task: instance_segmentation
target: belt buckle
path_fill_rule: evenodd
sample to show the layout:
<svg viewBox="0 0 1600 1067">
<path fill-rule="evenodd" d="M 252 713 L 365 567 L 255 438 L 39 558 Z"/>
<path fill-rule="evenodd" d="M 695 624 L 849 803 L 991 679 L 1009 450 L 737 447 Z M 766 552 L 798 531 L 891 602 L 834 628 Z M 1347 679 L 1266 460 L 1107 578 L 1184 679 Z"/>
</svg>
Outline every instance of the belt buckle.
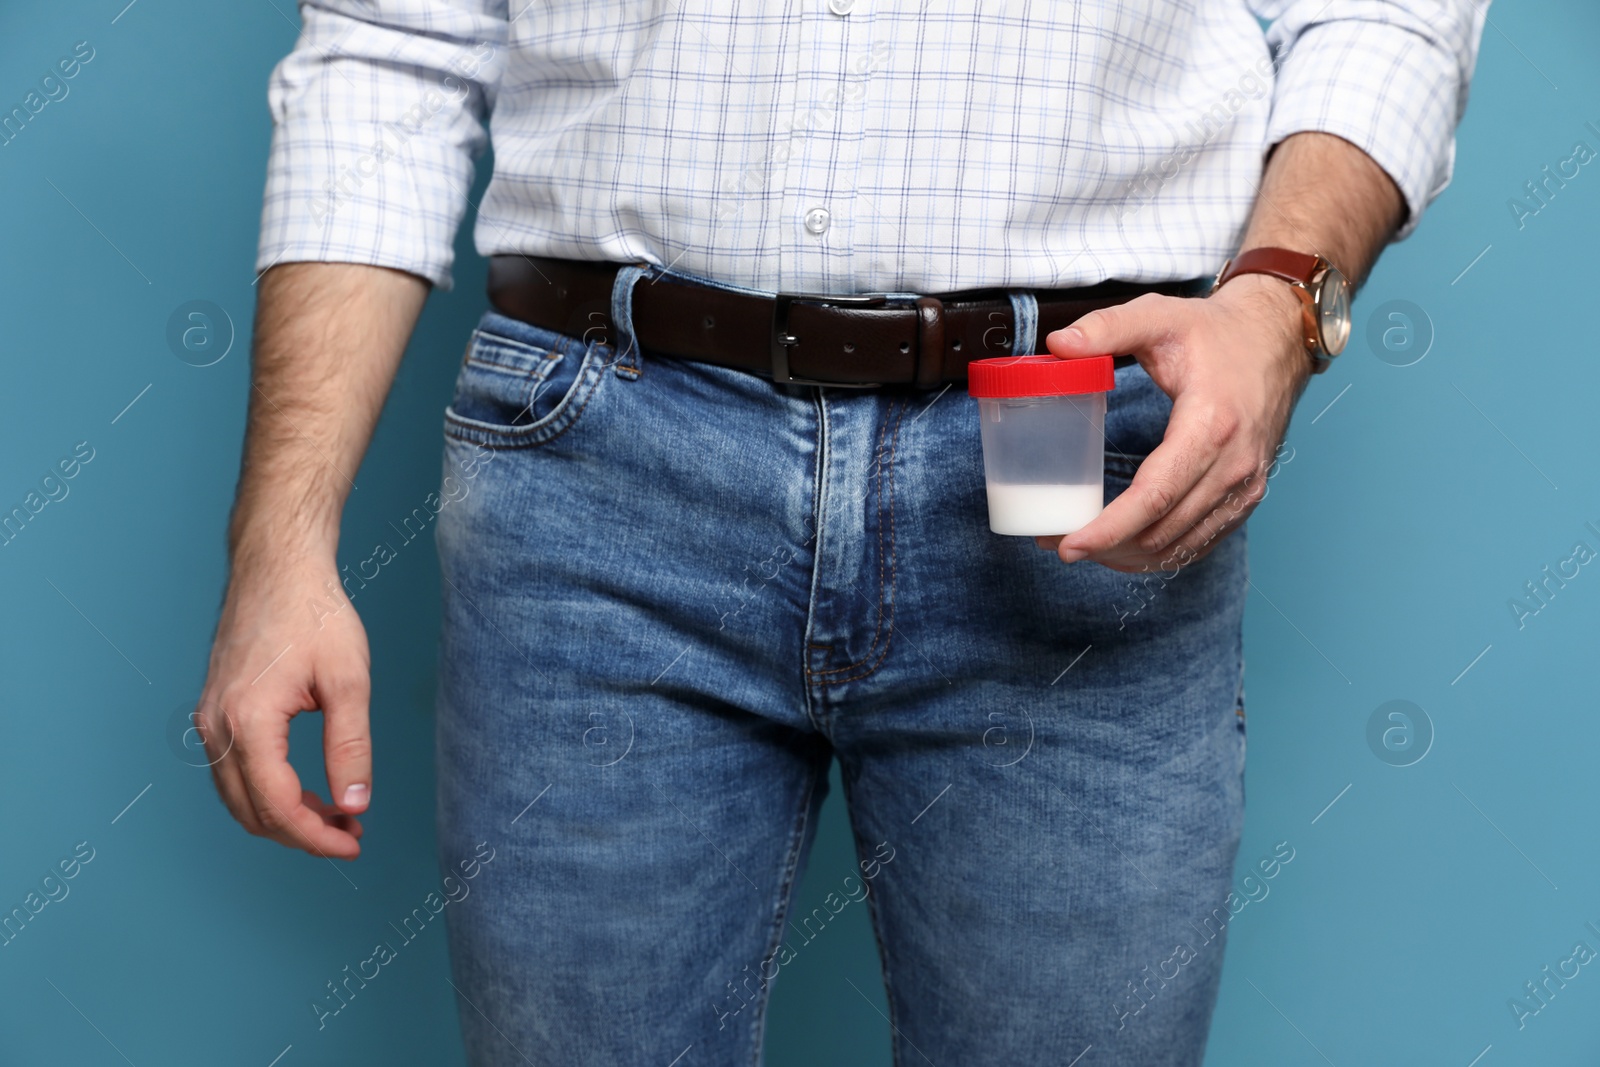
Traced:
<svg viewBox="0 0 1600 1067">
<path fill-rule="evenodd" d="M 798 343 L 798 339 L 788 332 L 789 309 L 797 302 L 830 307 L 863 308 L 885 306 L 889 298 L 883 294 L 829 295 L 790 293 L 778 293 L 775 297 L 771 335 L 771 370 L 774 383 L 845 388 L 876 388 L 883 383 L 843 383 L 793 377 L 789 371 L 789 348 Z"/>
</svg>

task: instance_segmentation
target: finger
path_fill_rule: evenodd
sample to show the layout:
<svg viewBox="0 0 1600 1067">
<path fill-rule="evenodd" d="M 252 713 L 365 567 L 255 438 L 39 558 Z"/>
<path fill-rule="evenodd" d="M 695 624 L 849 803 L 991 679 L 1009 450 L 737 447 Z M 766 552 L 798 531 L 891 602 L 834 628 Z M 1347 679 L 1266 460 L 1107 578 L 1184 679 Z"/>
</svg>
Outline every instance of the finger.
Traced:
<svg viewBox="0 0 1600 1067">
<path fill-rule="evenodd" d="M 260 836 L 266 836 L 266 829 L 261 825 L 249 796 L 235 755 L 231 753 L 211 765 L 214 783 L 225 806 L 233 817 L 250 833 Z"/>
<path fill-rule="evenodd" d="M 1134 544 L 1148 546 L 1148 550 L 1128 553 L 1115 552 L 1096 557 L 1096 561 L 1116 570 L 1125 572 L 1158 571 L 1170 579 L 1181 569 L 1208 555 L 1228 534 L 1244 524 L 1255 505 L 1246 502 L 1244 494 L 1252 491 L 1239 489 L 1223 492 L 1220 482 L 1212 485 L 1209 480 L 1194 489 L 1189 499 L 1203 502 L 1198 505 L 1200 520 L 1187 522 L 1174 537 L 1147 531 L 1134 539 Z M 1188 510 L 1192 514 L 1195 510 L 1186 501 L 1173 511 Z"/>
<path fill-rule="evenodd" d="M 1208 555 L 1221 544 L 1226 537 L 1246 523 L 1252 508 L 1243 508 L 1235 514 L 1231 513 L 1219 524 L 1214 526 L 1202 523 L 1170 545 L 1161 555 L 1169 568 L 1187 566 Z"/>
<path fill-rule="evenodd" d="M 1220 474 L 1223 464 L 1213 465 L 1191 490 L 1164 515 L 1123 542 L 1095 555 L 1096 562 L 1132 566 L 1161 564 L 1173 543 L 1200 528 L 1213 537 L 1223 524 L 1241 505 L 1239 494 L 1232 489 L 1231 479 Z"/>
<path fill-rule="evenodd" d="M 1078 531 L 1063 537 L 1058 546 L 1058 555 L 1066 563 L 1106 553 L 1126 543 L 1164 516 L 1186 496 L 1215 463 L 1216 453 L 1206 445 L 1203 429 L 1180 416 L 1175 406 L 1166 439 L 1141 462 L 1130 485 L 1093 520 Z"/>
<path fill-rule="evenodd" d="M 370 677 L 365 667 L 357 666 L 353 668 L 331 668 L 316 680 L 314 690 L 324 714 L 324 753 L 327 778 L 334 804 L 347 813 L 356 814 L 366 810 L 370 802 L 372 769 L 369 714 Z"/>
<path fill-rule="evenodd" d="M 333 824 L 304 803 L 297 776 L 287 787 L 297 790 L 296 799 L 290 804 L 281 803 L 277 797 L 286 786 L 276 783 L 268 790 L 259 788 L 247 776 L 247 785 L 256 804 L 258 816 L 267 828 L 267 836 L 288 847 L 295 848 L 323 858 L 353 859 L 360 853 L 356 834 L 343 826 Z"/>
<path fill-rule="evenodd" d="M 1133 540 L 1148 555 L 1162 555 L 1198 535 L 1202 541 L 1219 536 L 1224 529 L 1230 529 L 1243 522 L 1265 494 L 1264 464 L 1240 467 L 1237 462 L 1219 461 L 1187 496 L 1165 516 L 1158 520 Z"/>
<path fill-rule="evenodd" d="M 247 794 L 239 769 L 231 716 L 215 701 L 204 695 L 190 718 L 201 739 L 207 758 L 207 765 L 220 798 L 229 812 L 247 831 L 258 835 L 264 833 Z"/>
<path fill-rule="evenodd" d="M 1142 354 L 1170 339 L 1178 327 L 1177 314 L 1183 302 L 1180 298 L 1146 294 L 1126 303 L 1088 313 L 1067 327 L 1046 335 L 1046 347 L 1050 353 L 1062 358 L 1072 358 L 1108 354 Z"/>
<path fill-rule="evenodd" d="M 363 828 L 359 819 L 355 816 L 341 811 L 335 806 L 322 799 L 318 794 L 310 790 L 302 790 L 302 803 L 320 817 L 327 824 L 347 832 L 358 839 L 362 836 Z"/>
<path fill-rule="evenodd" d="M 359 844 L 352 834 L 327 824 L 318 814 L 305 806 L 300 780 L 288 760 L 288 718 L 276 713 L 250 715 L 241 711 L 238 740 L 242 772 L 250 800 L 268 836 L 282 844 L 326 857 L 353 858 L 359 854 Z"/>
<path fill-rule="evenodd" d="M 1197 530 L 1181 539 L 1159 555 L 1142 555 L 1095 562 L 1119 572 L 1131 574 L 1148 573 L 1159 573 L 1164 581 L 1169 581 L 1181 571 L 1209 555 L 1236 529 L 1244 524 L 1244 516 L 1221 527 L 1206 531 Z"/>
</svg>

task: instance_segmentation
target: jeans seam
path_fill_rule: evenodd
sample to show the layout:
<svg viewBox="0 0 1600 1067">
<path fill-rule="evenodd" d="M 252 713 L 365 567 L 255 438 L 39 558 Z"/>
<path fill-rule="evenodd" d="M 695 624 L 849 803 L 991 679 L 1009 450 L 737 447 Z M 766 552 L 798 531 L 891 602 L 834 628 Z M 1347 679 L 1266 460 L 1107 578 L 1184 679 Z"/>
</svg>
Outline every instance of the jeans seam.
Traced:
<svg viewBox="0 0 1600 1067">
<path fill-rule="evenodd" d="M 1236 727 L 1240 753 L 1240 768 L 1241 792 L 1244 787 L 1243 783 L 1248 761 L 1248 736 L 1247 713 L 1245 705 L 1245 660 L 1241 646 L 1239 655 L 1238 684 L 1235 702 Z"/>
<path fill-rule="evenodd" d="M 900 1067 L 902 1060 L 900 1050 L 900 1033 L 888 943 L 882 929 L 882 920 L 875 893 L 867 893 L 868 911 L 875 941 L 879 954 L 881 971 L 888 1009 L 888 1021 L 891 1028 L 891 1067 Z M 863 859 L 864 839 L 857 829 L 854 813 L 858 810 L 856 805 L 849 775 L 841 772 L 847 809 L 850 813 L 851 827 L 859 861 Z"/>
<path fill-rule="evenodd" d="M 766 952 L 758 963 L 758 978 L 764 961 L 774 957 L 782 940 L 782 931 L 792 899 L 792 893 L 813 799 L 821 774 L 813 767 L 791 833 L 788 855 L 776 898 L 772 928 Z M 752 1067 L 760 1067 L 767 1009 L 772 981 L 763 981 L 752 1021 L 753 1052 Z"/>
<path fill-rule="evenodd" d="M 909 403 L 902 403 L 894 421 L 894 432 L 890 440 L 887 476 L 883 470 L 884 462 L 881 437 L 879 448 L 879 522 L 880 586 L 874 639 L 861 659 L 849 665 L 824 671 L 809 672 L 819 677 L 822 685 L 834 685 L 866 678 L 875 673 L 886 660 L 893 634 L 893 598 L 897 564 L 895 532 L 894 465 L 897 454 L 899 427 Z M 882 505 L 885 483 L 889 500 L 888 577 L 887 596 L 884 583 L 884 540 L 882 526 Z M 869 668 L 862 673 L 843 678 L 829 678 L 825 676 L 852 670 L 864 666 L 873 656 L 875 650 L 878 655 Z M 889 621 L 885 632 L 885 600 L 889 603 Z M 883 649 L 877 650 L 881 638 Z M 889 431 L 887 421 L 883 432 Z"/>
<path fill-rule="evenodd" d="M 826 518 L 826 497 L 824 486 L 831 455 L 828 440 L 828 417 L 826 404 L 820 389 L 814 389 L 813 394 L 817 423 L 817 446 L 813 472 L 813 510 L 815 517 L 815 534 L 812 554 L 813 564 L 804 640 L 806 644 L 801 656 L 802 676 L 805 683 L 802 690 L 808 718 L 814 728 L 823 734 L 827 732 L 819 719 L 810 684 L 813 675 L 811 661 L 813 650 L 826 651 L 829 646 L 812 641 L 816 615 L 816 607 L 823 568 L 824 534 Z"/>
<path fill-rule="evenodd" d="M 879 542 L 879 582 L 877 619 L 873 638 L 867 651 L 860 660 L 840 667 L 821 670 L 807 670 L 810 675 L 823 675 L 847 672 L 861 666 L 871 656 L 881 637 L 883 617 L 884 561 L 881 520 L 882 506 L 881 477 L 883 457 L 883 446 L 889 430 L 889 423 L 886 419 L 880 429 L 880 436 L 875 450 L 880 480 L 880 491 L 878 499 L 878 508 L 880 525 Z"/>
</svg>

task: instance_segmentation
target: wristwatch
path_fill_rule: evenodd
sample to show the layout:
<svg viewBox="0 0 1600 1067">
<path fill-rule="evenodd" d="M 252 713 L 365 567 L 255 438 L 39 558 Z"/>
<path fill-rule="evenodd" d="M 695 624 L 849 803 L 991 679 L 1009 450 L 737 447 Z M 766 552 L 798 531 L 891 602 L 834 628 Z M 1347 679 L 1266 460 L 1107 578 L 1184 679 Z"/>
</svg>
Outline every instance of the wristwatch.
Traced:
<svg viewBox="0 0 1600 1067">
<path fill-rule="evenodd" d="M 1242 274 L 1266 274 L 1289 283 L 1302 303 L 1304 340 L 1316 374 L 1325 371 L 1333 359 L 1343 351 L 1351 332 L 1350 287 L 1342 274 L 1320 255 L 1300 253 L 1276 247 L 1262 247 L 1243 251 L 1225 263 L 1212 286 L 1212 294 L 1229 280 Z"/>
</svg>

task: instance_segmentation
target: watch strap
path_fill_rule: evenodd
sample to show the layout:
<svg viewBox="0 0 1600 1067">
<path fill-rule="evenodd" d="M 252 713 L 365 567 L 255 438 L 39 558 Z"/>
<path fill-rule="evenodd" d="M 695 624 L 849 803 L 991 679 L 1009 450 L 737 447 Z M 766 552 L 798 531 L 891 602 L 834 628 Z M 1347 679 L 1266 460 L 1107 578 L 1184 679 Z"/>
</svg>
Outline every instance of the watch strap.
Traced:
<svg viewBox="0 0 1600 1067">
<path fill-rule="evenodd" d="M 1212 288 L 1213 292 L 1232 279 L 1245 274 L 1262 274 L 1277 278 L 1294 286 L 1301 298 L 1303 317 L 1303 340 L 1315 373 L 1326 371 L 1332 359 L 1322 350 L 1320 328 L 1313 306 L 1313 282 L 1327 264 L 1320 256 L 1274 247 L 1256 247 L 1242 252 L 1227 262 L 1219 273 Z"/>
<path fill-rule="evenodd" d="M 1219 287 L 1238 275 L 1256 273 L 1269 275 L 1290 283 L 1309 288 L 1322 263 L 1318 256 L 1275 247 L 1257 247 L 1242 252 L 1227 263 L 1216 281 Z"/>
</svg>

